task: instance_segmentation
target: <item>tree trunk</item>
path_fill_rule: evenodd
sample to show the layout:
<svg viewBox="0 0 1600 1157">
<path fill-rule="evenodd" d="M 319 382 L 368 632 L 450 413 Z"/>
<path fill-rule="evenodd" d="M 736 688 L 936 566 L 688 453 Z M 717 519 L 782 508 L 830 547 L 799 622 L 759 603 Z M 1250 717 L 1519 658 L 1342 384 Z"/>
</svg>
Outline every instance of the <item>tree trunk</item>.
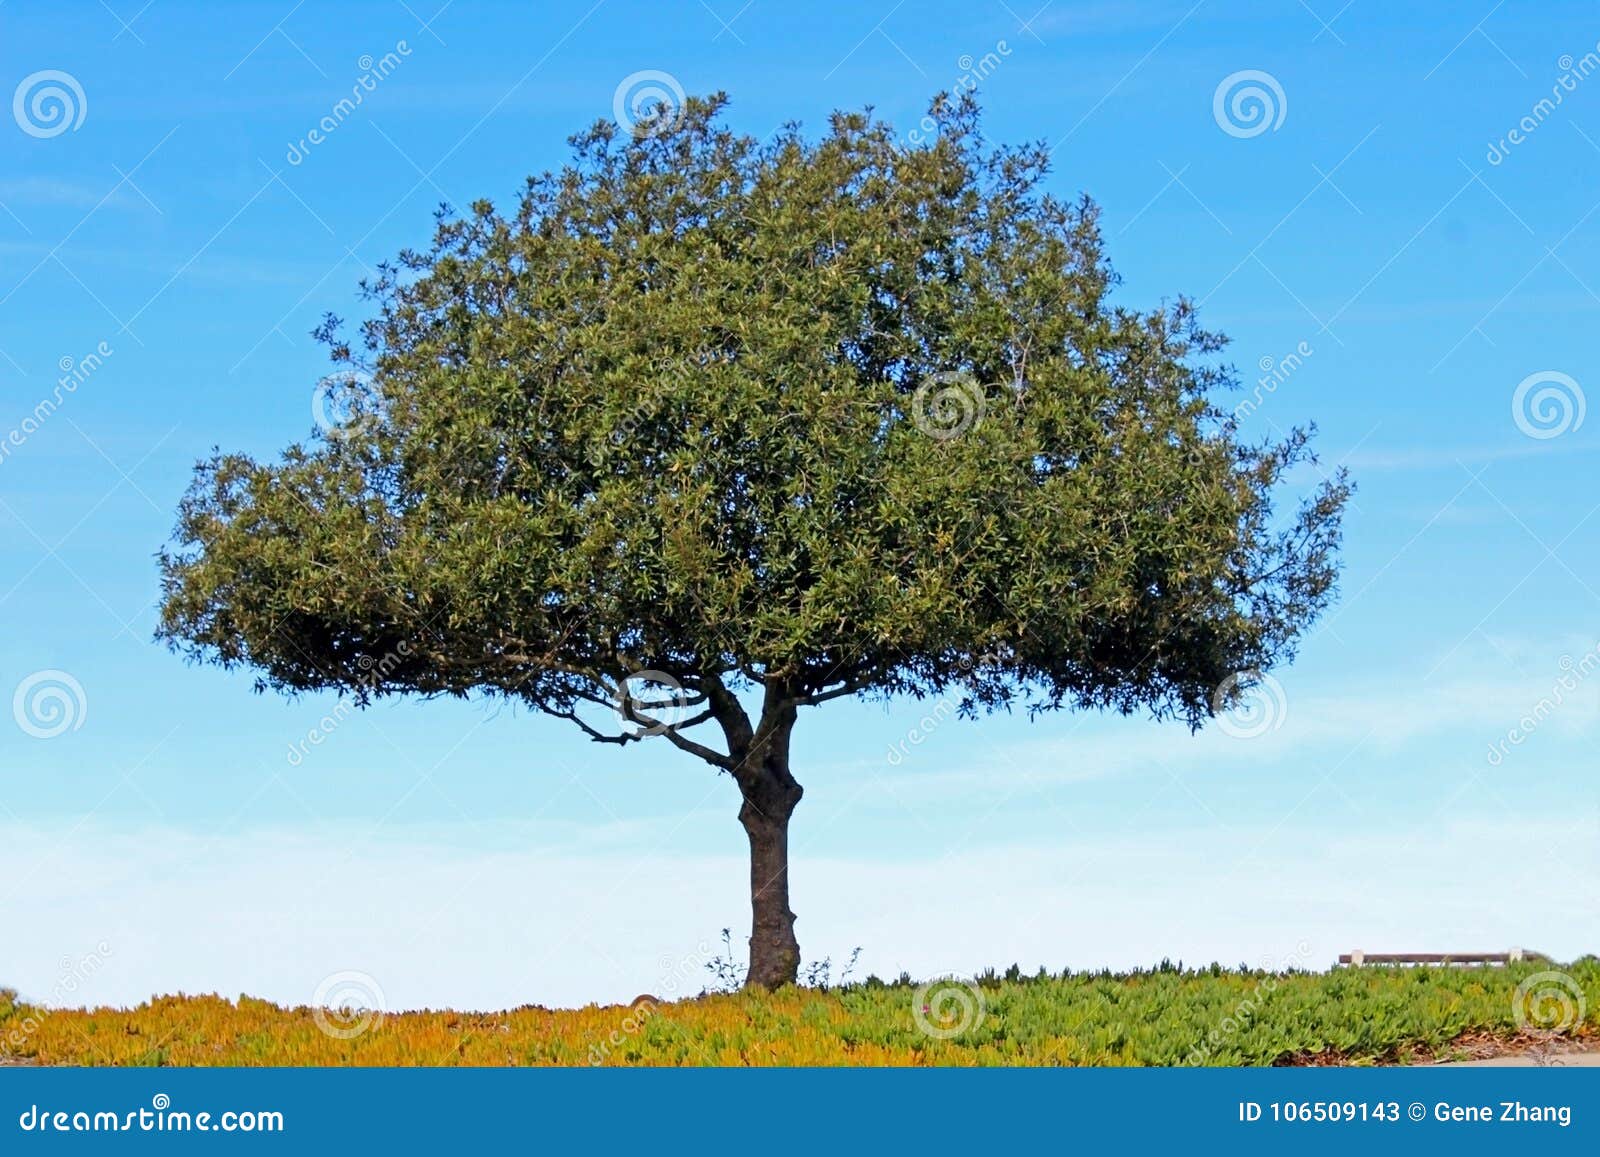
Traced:
<svg viewBox="0 0 1600 1157">
<path fill-rule="evenodd" d="M 788 860 L 788 825 L 803 790 L 788 769 L 789 730 L 787 726 L 768 734 L 737 777 L 744 801 L 738 815 L 750 842 L 752 927 L 746 988 L 760 987 L 771 990 L 796 982 L 800 961 L 799 947 L 794 930 L 795 916 L 789 905 Z"/>
</svg>

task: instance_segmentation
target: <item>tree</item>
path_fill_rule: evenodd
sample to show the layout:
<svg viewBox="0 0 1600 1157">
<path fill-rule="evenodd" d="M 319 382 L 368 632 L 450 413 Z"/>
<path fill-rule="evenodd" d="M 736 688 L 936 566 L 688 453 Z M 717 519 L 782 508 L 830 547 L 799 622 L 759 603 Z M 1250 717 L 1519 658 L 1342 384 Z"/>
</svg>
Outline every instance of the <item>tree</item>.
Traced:
<svg viewBox="0 0 1600 1157">
<path fill-rule="evenodd" d="M 575 137 L 569 166 L 528 180 L 513 213 L 481 200 L 459 217 L 442 208 L 431 248 L 404 252 L 364 288 L 374 314 L 351 341 L 331 316 L 317 334 L 331 346 L 342 422 L 269 463 L 220 452 L 199 466 L 166 551 L 161 637 L 192 657 L 256 669 L 259 690 L 343 690 L 362 704 L 389 693 L 502 696 L 573 724 L 601 743 L 663 739 L 732 777 L 751 851 L 750 986 L 793 983 L 800 959 L 788 889 L 788 827 L 803 791 L 790 767 L 791 735 L 802 710 L 844 697 L 951 696 L 966 716 L 1015 707 L 1135 710 L 1197 726 L 1291 650 L 1332 593 L 1346 480 L 1337 475 L 1280 517 L 1272 501 L 1287 470 L 1311 456 L 1306 431 L 1248 444 L 1212 398 L 1234 381 L 1188 301 L 1139 312 L 1116 304 L 1093 203 L 1047 193 L 1045 149 L 987 145 L 972 101 L 935 100 L 931 138 L 908 146 L 872 114 L 835 114 L 820 140 L 789 126 L 764 143 L 727 130 L 721 95 L 665 111 L 628 132 L 604 122 Z"/>
</svg>

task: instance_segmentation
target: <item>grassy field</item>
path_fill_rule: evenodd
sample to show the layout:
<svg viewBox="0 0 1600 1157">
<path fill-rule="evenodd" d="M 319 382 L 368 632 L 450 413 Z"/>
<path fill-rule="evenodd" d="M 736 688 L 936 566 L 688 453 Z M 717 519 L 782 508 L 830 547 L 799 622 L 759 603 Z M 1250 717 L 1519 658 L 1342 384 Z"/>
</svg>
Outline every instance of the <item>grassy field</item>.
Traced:
<svg viewBox="0 0 1600 1157">
<path fill-rule="evenodd" d="M 532 1006 L 501 1013 L 412 1012 L 385 1015 L 288 1008 L 249 998 L 163 997 L 129 1010 L 54 1011 L 29 1007 L 0 989 L 0 1054 L 13 1062 L 84 1065 L 1146 1065 L 1238 1065 L 1407 1062 L 1431 1059 L 1489 1042 L 1528 1043 L 1558 1029 L 1565 1039 L 1600 1037 L 1600 962 L 1590 957 L 1573 965 L 1524 964 L 1502 969 L 1358 969 L 1323 973 L 1161 969 L 1133 974 L 995 975 L 972 982 L 860 984 L 834 990 L 790 989 L 774 994 L 711 995 L 684 1001 L 554 1011 Z"/>
</svg>

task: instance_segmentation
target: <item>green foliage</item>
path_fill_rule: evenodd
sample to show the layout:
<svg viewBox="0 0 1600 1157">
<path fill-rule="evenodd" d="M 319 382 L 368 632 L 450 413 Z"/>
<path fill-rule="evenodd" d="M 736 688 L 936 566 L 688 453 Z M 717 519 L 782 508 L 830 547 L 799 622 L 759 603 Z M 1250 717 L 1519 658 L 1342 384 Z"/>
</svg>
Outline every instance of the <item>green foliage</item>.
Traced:
<svg viewBox="0 0 1600 1157">
<path fill-rule="evenodd" d="M 723 928 L 721 934 L 722 950 L 704 963 L 703 967 L 709 978 L 700 995 L 734 993 L 742 987 L 749 966 L 734 946 L 731 928 Z M 797 971 L 796 982 L 805 987 L 825 991 L 848 984 L 862 951 L 858 945 L 852 950 L 835 980 L 833 973 L 833 959 L 829 956 L 802 964 Z M 869 978 L 869 984 L 877 978 Z"/>
<path fill-rule="evenodd" d="M 641 670 L 667 673 L 699 712 L 663 730 L 679 746 L 727 763 L 683 733 L 713 719 L 738 746 L 730 695 L 754 686 L 781 708 L 835 697 L 960 692 L 964 709 L 1102 707 L 1201 721 L 1226 677 L 1279 662 L 1331 593 L 1345 481 L 1335 477 L 1291 516 L 1274 515 L 1273 496 L 1287 469 L 1309 455 L 1302 431 L 1264 447 L 1242 442 L 1214 397 L 1232 381 L 1188 302 L 1141 312 L 1115 304 L 1093 203 L 1048 194 L 1044 149 L 987 146 L 971 101 L 934 103 L 938 134 L 912 149 L 871 115 L 837 113 L 819 140 L 788 127 L 763 144 L 723 128 L 723 97 L 690 101 L 677 121 L 631 136 L 604 122 L 575 137 L 571 165 L 532 179 L 509 212 L 480 200 L 462 218 L 442 215 L 431 247 L 403 253 L 367 288 L 376 311 L 349 343 L 334 318 L 321 331 L 361 394 L 348 423 L 267 463 L 223 453 L 200 465 L 163 565 L 162 636 L 193 656 L 256 668 L 263 688 L 505 695 L 598 732 L 576 712 L 617 703 L 620 683 Z"/>
<path fill-rule="evenodd" d="M 1600 1035 L 1600 967 L 1592 959 L 1564 966 L 1553 983 L 1548 961 L 1485 969 L 1372 967 L 1321 973 L 1167 967 L 1122 974 L 1105 972 L 999 976 L 979 984 L 937 982 L 969 999 L 948 1034 L 926 1032 L 930 986 L 873 979 L 824 991 L 790 986 L 771 993 L 712 994 L 675 1003 L 553 1011 L 531 1007 L 500 1013 L 412 1012 L 387 1016 L 356 1038 L 332 1038 L 318 1028 L 311 1012 L 242 998 L 234 1004 L 215 997 L 165 997 L 134 1009 L 61 1010 L 39 1015 L 19 1041 L 21 1055 L 46 1063 L 218 1065 L 591 1065 L 1259 1065 L 1312 1062 L 1371 1064 L 1450 1056 L 1456 1046 L 1493 1040 L 1545 1046 L 1591 1043 Z M 1525 989 L 1542 984 L 1566 1003 L 1546 1007 L 1546 1024 L 1527 1023 Z"/>
<path fill-rule="evenodd" d="M 1045 149 L 989 146 L 972 99 L 934 101 L 932 139 L 906 149 L 887 123 L 838 112 L 818 140 L 790 126 L 763 143 L 722 127 L 720 95 L 629 135 L 604 122 L 575 137 L 569 166 L 531 179 L 510 211 L 479 200 L 459 219 L 442 213 L 430 248 L 404 252 L 367 287 L 375 311 L 352 344 L 332 317 L 321 329 L 344 379 L 342 422 L 271 463 L 221 452 L 199 466 L 163 566 L 162 637 L 192 657 L 256 669 L 263 690 L 341 689 L 360 701 L 395 693 L 503 696 L 573 723 L 600 742 L 659 736 L 735 776 L 753 860 L 750 984 L 776 988 L 795 979 L 800 958 L 787 893 L 787 823 L 803 792 L 787 765 L 797 709 L 843 696 L 953 695 L 962 710 L 1107 708 L 1199 723 L 1284 657 L 1331 596 L 1347 481 L 1336 475 L 1289 515 L 1273 509 L 1285 473 L 1310 455 L 1305 431 L 1264 446 L 1244 442 L 1214 396 L 1232 382 L 1188 301 L 1141 312 L 1114 303 L 1094 204 L 1047 193 Z M 762 696 L 754 722 L 740 695 Z"/>
</svg>

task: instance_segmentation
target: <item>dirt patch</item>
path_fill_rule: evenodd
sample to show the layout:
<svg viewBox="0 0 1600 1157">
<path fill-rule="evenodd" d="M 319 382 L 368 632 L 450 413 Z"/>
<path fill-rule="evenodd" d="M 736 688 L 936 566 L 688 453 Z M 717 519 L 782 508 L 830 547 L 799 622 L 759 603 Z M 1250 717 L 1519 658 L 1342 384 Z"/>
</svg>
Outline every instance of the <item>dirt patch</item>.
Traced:
<svg viewBox="0 0 1600 1157">
<path fill-rule="evenodd" d="M 1479 1030 L 1463 1033 L 1437 1049 L 1425 1044 L 1400 1046 L 1374 1058 L 1352 1059 L 1350 1055 L 1340 1050 L 1295 1054 L 1274 1060 L 1273 1067 L 1344 1067 L 1354 1065 L 1428 1065 L 1467 1061 L 1481 1061 L 1509 1057 L 1526 1057 L 1538 1063 L 1547 1058 L 1551 1065 L 1559 1064 L 1561 1056 L 1591 1052 L 1600 1046 L 1600 1036 L 1590 1032 L 1575 1035 L 1526 1032 L 1499 1034 Z"/>
</svg>

